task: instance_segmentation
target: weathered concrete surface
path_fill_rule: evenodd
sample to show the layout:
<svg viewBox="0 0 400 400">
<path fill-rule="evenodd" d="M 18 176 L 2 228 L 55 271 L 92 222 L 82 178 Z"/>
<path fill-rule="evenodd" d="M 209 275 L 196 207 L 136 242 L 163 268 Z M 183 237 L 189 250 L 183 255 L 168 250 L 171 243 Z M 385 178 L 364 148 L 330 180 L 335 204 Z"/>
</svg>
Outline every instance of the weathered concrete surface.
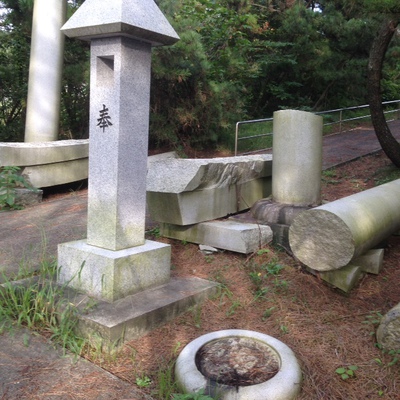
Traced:
<svg viewBox="0 0 400 400">
<path fill-rule="evenodd" d="M 244 223 L 228 220 L 214 221 L 200 223 L 195 225 L 185 226 L 166 224 L 162 223 L 160 232 L 162 236 L 199 244 L 215 247 L 221 249 L 247 254 L 256 251 L 272 241 L 272 233 L 271 228 L 265 225 L 261 225 Z"/>
<path fill-rule="evenodd" d="M 394 351 L 400 350 L 400 303 L 387 312 L 382 319 L 376 333 L 378 343 L 382 345 L 385 350 L 396 350 Z"/>
<path fill-rule="evenodd" d="M 290 246 L 295 256 L 303 263 L 313 269 L 321 271 L 326 271 L 338 269 L 350 263 L 351 260 L 361 255 L 379 243 L 400 228 L 400 179 L 385 184 L 303 212 L 295 219 L 289 230 L 289 238 Z"/>
<path fill-rule="evenodd" d="M 151 217 L 156 221 L 179 225 L 188 225 L 220 218 L 249 208 L 256 201 L 271 194 L 271 179 L 272 159 L 271 155 L 258 155 L 256 156 L 249 156 L 207 159 L 174 159 L 152 163 L 147 176 L 147 201 Z"/>
</svg>

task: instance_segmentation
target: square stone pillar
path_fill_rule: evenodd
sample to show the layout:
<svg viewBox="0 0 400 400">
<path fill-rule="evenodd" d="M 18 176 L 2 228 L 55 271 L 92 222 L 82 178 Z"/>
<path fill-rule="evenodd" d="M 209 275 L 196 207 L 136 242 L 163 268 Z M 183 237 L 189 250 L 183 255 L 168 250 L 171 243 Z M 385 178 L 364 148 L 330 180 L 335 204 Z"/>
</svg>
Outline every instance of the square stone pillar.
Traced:
<svg viewBox="0 0 400 400">
<path fill-rule="evenodd" d="M 111 250 L 119 250 L 144 244 L 145 226 L 147 158 L 150 91 L 151 45 L 125 36 L 91 40 L 91 74 L 89 176 L 87 244 Z"/>
</svg>

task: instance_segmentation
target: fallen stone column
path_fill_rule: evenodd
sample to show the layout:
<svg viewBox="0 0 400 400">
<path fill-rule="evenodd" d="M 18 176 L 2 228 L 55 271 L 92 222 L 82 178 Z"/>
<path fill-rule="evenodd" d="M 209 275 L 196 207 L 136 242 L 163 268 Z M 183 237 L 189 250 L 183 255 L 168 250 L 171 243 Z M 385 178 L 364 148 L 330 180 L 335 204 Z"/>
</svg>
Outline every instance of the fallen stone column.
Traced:
<svg viewBox="0 0 400 400">
<path fill-rule="evenodd" d="M 348 264 L 354 258 L 359 256 L 376 245 L 389 236 L 400 229 L 400 179 L 344 198 L 301 213 L 293 222 L 289 231 L 289 242 L 294 255 L 303 263 L 314 270 L 323 271 L 336 270 Z"/>
</svg>

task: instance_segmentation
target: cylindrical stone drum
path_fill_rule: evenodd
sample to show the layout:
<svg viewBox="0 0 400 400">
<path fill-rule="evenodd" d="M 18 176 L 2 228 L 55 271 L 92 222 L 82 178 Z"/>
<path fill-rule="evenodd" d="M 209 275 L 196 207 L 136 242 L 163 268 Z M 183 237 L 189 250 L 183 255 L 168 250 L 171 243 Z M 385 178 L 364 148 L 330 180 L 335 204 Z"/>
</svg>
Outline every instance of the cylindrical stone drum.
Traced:
<svg viewBox="0 0 400 400">
<path fill-rule="evenodd" d="M 295 110 L 282 110 L 274 113 L 273 120 L 273 157 L 272 180 L 272 197 L 275 202 L 301 206 L 315 206 L 320 204 L 321 194 L 322 150 L 322 140 L 323 118 L 312 113 Z"/>
<path fill-rule="evenodd" d="M 289 231 L 289 241 L 291 249 L 296 257 L 304 264 L 315 270 L 322 271 L 336 270 L 348 264 L 353 258 L 357 257 L 381 242 L 393 233 L 400 229 L 400 179 L 399 179 L 380 186 L 346 197 L 301 213 L 293 222 Z"/>
</svg>

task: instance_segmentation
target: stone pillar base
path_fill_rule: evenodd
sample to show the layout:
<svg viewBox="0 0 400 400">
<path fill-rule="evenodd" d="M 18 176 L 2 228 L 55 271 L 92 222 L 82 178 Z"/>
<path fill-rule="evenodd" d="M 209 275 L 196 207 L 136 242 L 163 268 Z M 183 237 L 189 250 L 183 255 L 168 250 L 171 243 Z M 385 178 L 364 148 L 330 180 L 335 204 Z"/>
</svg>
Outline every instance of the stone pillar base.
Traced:
<svg viewBox="0 0 400 400">
<path fill-rule="evenodd" d="M 88 295 L 107 302 L 112 302 L 130 295 L 167 283 L 170 278 L 170 268 L 171 250 L 170 246 L 162 243 L 147 240 L 144 245 L 117 251 L 113 251 L 89 245 L 85 240 L 79 240 L 58 245 L 58 283 L 72 288 Z"/>
</svg>

